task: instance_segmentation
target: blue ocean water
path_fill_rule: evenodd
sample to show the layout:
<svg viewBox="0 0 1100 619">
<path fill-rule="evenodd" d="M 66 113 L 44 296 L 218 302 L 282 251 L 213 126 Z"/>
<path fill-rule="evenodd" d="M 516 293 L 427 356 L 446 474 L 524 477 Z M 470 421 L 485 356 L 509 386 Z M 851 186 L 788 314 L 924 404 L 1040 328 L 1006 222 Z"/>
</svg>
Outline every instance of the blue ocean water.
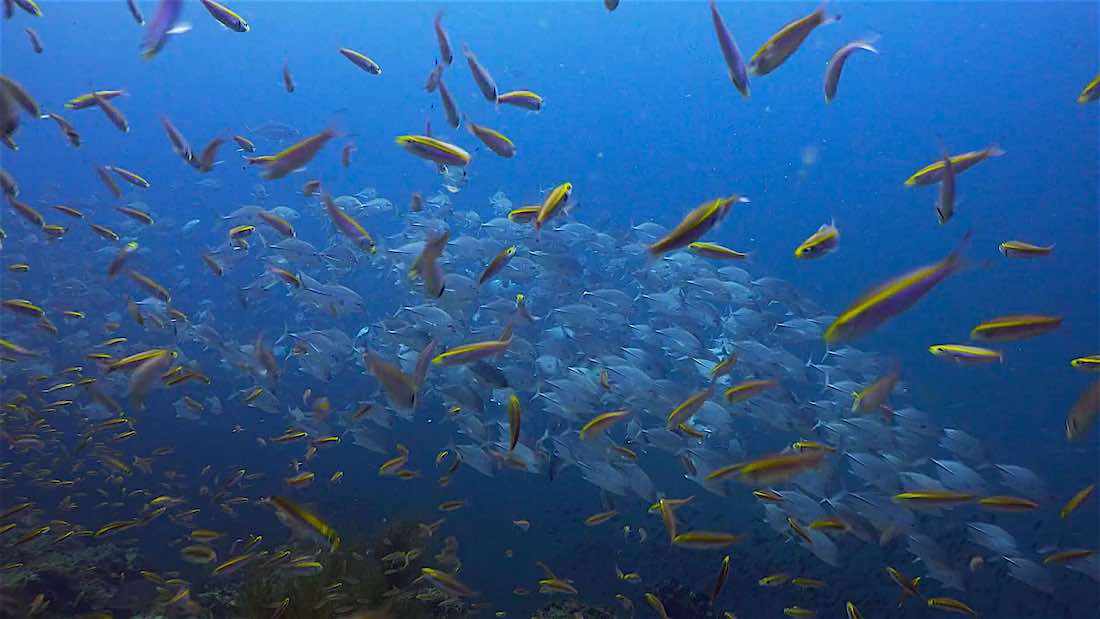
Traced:
<svg viewBox="0 0 1100 619">
<path fill-rule="evenodd" d="M 849 599 L 867 616 L 937 616 L 918 599 L 896 610 L 898 588 L 882 571 L 889 564 L 914 577 L 932 570 L 907 551 L 907 533 L 935 537 L 964 584 L 960 591 L 925 576 L 921 594 L 958 598 L 988 617 L 1091 617 L 1100 613 L 1095 574 L 1048 566 L 1053 594 L 1018 584 L 1003 558 L 966 540 L 966 522 L 993 522 L 1014 534 L 1021 556 L 1037 562 L 1055 548 L 1097 549 L 1100 533 L 1095 496 L 1064 520 L 1057 511 L 1100 472 L 1096 432 L 1067 442 L 1064 418 L 1095 377 L 1069 367 L 1069 359 L 1100 353 L 1100 229 L 1097 107 L 1074 102 L 1098 68 L 1100 7 L 1090 2 L 838 2 L 827 7 L 844 18 L 816 29 L 783 67 L 751 81 L 752 97 L 742 98 L 729 82 L 705 2 L 626 2 L 610 13 L 598 2 L 543 3 L 233 2 L 252 30 L 235 34 L 215 22 L 199 2 L 185 2 L 182 19 L 194 25 L 146 61 L 137 52 L 142 31 L 121 2 L 48 2 L 37 19 L 18 8 L 0 31 L 1 71 L 79 129 L 81 148 L 69 148 L 52 121 L 23 118 L 16 151 L 0 151 L 0 166 L 19 181 L 20 199 L 70 230 L 52 242 L 4 206 L 2 262 L 31 264 L 29 273 L 0 273 L 1 297 L 34 299 L 60 330 L 54 335 L 13 312 L 0 313 L 1 336 L 45 355 L 4 365 L 4 402 L 61 381 L 61 368 L 82 364 L 125 404 L 126 384 L 111 383 L 86 355 L 111 335 L 127 337 L 125 354 L 172 346 L 214 381 L 150 392 L 143 410 L 127 405 L 139 435 L 119 444 L 97 434 L 86 453 L 76 447 L 98 418 L 86 393 L 47 419 L 46 447 L 26 451 L 16 443 L 33 419 L 7 409 L 2 504 L 36 503 L 0 548 L 1 564 L 21 563 L 0 580 L 10 616 L 21 616 L 38 592 L 52 600 L 45 615 L 68 616 L 94 611 L 227 615 L 246 613 L 208 595 L 262 575 L 258 567 L 220 578 L 179 558 L 180 539 L 195 525 L 224 532 L 218 561 L 231 557 L 231 540 L 264 535 L 263 551 L 286 544 L 287 532 L 260 498 L 282 493 L 320 513 L 346 539 L 380 533 L 391 523 L 446 521 L 437 537 L 423 541 L 423 566 L 431 566 L 445 535 L 459 540 L 460 580 L 480 594 L 445 613 L 528 616 L 555 599 L 538 593 L 541 561 L 579 589 L 578 599 L 629 616 L 614 595 L 627 595 L 639 616 L 653 615 L 642 594 L 655 591 L 673 616 L 775 617 L 793 605 L 840 617 Z M 743 267 L 755 278 L 780 278 L 831 317 L 876 283 L 943 257 L 970 231 L 968 265 L 910 310 L 853 344 L 903 371 L 896 399 L 982 441 L 987 456 L 971 464 L 994 494 L 1017 494 L 997 485 L 996 463 L 1024 466 L 1041 476 L 1050 493 L 1034 512 L 1001 514 L 966 506 L 930 517 L 882 545 L 839 535 L 840 563 L 831 566 L 764 522 L 763 507 L 742 484 L 720 496 L 686 477 L 681 458 L 723 455 L 722 464 L 775 452 L 799 439 L 826 440 L 808 402 L 850 400 L 810 367 L 801 382 L 785 376 L 780 408 L 806 425 L 785 431 L 742 414 L 726 429 L 670 453 L 623 426 L 610 434 L 636 451 L 654 496 L 603 492 L 581 474 L 603 460 L 572 463 L 542 435 L 571 436 L 593 414 L 627 406 L 618 392 L 562 418 L 543 394 L 562 393 L 568 370 L 513 385 L 525 406 L 523 445 L 547 451 L 537 470 L 516 471 L 497 457 L 491 478 L 466 467 L 443 489 L 433 459 L 441 449 L 495 442 L 508 390 L 474 387 L 485 406 L 449 416 L 450 388 L 474 379 L 433 366 L 412 419 L 377 428 L 388 454 L 355 446 L 345 414 L 363 400 L 387 409 L 385 397 L 352 348 L 327 383 L 299 370 L 281 333 L 335 328 L 393 362 L 414 359 L 420 347 L 398 346 L 383 320 L 412 320 L 401 308 L 433 302 L 405 275 L 411 258 L 391 252 L 434 228 L 407 211 L 411 193 L 437 194 L 441 173 L 393 145 L 395 135 L 423 133 L 427 121 L 437 136 L 474 153 L 449 208 L 430 212 L 453 230 L 443 269 L 475 278 L 504 242 L 472 252 L 453 243 L 459 236 L 500 241 L 485 223 L 498 216 L 489 198 L 501 191 L 517 206 L 539 203 L 561 181 L 574 183 L 569 220 L 610 236 L 615 251 L 551 231 L 517 234 L 526 257 L 546 271 L 563 255 L 584 266 L 563 278 L 527 276 L 484 288 L 472 306 L 441 305 L 462 319 L 441 348 L 495 336 L 502 326 L 474 310 L 524 291 L 541 321 L 516 332 L 527 344 L 490 363 L 529 375 L 534 357 L 567 348 L 563 365 L 598 372 L 611 348 L 638 346 L 663 355 L 648 374 L 662 393 L 635 418 L 640 429 L 661 429 L 669 407 L 704 385 L 691 354 L 670 352 L 617 321 L 665 327 L 745 308 L 799 313 L 757 289 L 754 301 L 704 308 L 691 283 L 656 275 L 662 264 L 630 251 L 646 221 L 670 228 L 700 202 L 734 192 L 751 198 L 704 239 L 752 254 Z M 220 219 L 246 204 L 295 209 L 297 235 L 322 249 L 342 244 L 315 197 L 301 196 L 305 179 L 318 179 L 335 197 L 373 188 L 395 208 L 360 217 L 381 248 L 344 271 L 331 260 L 292 269 L 361 294 L 365 312 L 326 312 L 282 285 L 242 305 L 240 290 L 261 278 L 277 237 L 264 228 L 247 252 L 233 252 Z M 195 523 L 159 518 L 129 532 L 142 564 L 121 569 L 114 606 L 80 604 L 45 580 L 11 576 L 36 564 L 14 537 L 57 518 L 92 532 L 111 521 L 137 517 L 143 501 L 121 498 L 138 489 L 180 497 L 201 511 Z M 278 122 L 306 137 L 331 127 L 340 134 L 301 172 L 268 182 L 226 142 L 214 171 L 201 175 L 179 160 L 163 134 L 162 115 L 182 131 L 197 151 L 214 136 L 253 135 L 262 155 L 294 142 L 261 139 L 256 129 Z M 1038 338 L 999 344 L 1005 362 L 979 368 L 950 364 L 927 353 L 931 344 L 965 343 L 975 323 L 1018 312 L 1060 315 L 1062 327 Z M 108 282 L 103 274 L 118 248 L 89 232 L 88 222 L 105 224 L 141 245 L 134 266 L 166 286 L 191 325 L 160 329 L 134 324 L 125 301 L 149 296 L 124 276 Z M 437 95 L 424 93 L 424 80 L 439 56 L 431 21 L 440 10 L 457 55 L 443 77 L 467 119 L 500 130 L 517 145 L 514 159 L 498 158 L 463 129 L 448 127 Z M 936 187 L 904 187 L 908 175 L 939 158 L 941 143 L 953 154 L 997 144 L 1007 152 L 959 175 L 957 215 L 943 226 L 935 220 Z M 722 2 L 718 6 L 746 57 L 785 23 L 815 9 L 803 2 Z M 568 323 L 553 310 L 601 287 L 627 291 L 633 309 L 559 347 L 549 329 Z M 693 529 L 736 532 L 747 540 L 724 551 L 674 548 L 650 504 L 659 496 L 696 498 L 678 514 Z M 187 332 L 202 322 L 248 356 L 258 335 L 275 346 L 283 374 L 276 387 Z M 538 114 L 494 104 L 482 98 L 460 53 L 466 44 L 490 70 L 500 90 L 531 89 L 545 98 Z M 850 57 L 835 101 L 825 105 L 820 84 L 830 54 L 847 41 L 874 33 L 880 53 Z M 97 110 L 65 110 L 64 102 L 85 91 L 124 88 L 116 102 L 132 126 L 122 134 Z M 135 571 L 178 572 L 189 584 L 194 607 L 169 606 Z M 707 595 L 724 552 L 733 556 L 730 580 L 712 611 L 674 604 L 683 587 Z M 818 261 L 795 260 L 794 246 L 830 220 L 841 230 L 839 249 Z M 148 473 L 107 471 L 91 454 L 118 449 L 127 463 L 161 446 L 175 449 Z M 114 200 L 94 172 L 108 163 L 138 172 L 152 184 Z M 281 446 L 270 439 L 301 424 L 343 440 L 306 460 L 307 441 Z M 178 418 L 173 405 L 185 393 L 198 400 L 217 397 L 225 412 L 196 421 Z M 831 456 L 826 494 L 862 491 L 843 453 Z M 408 446 L 418 478 L 407 481 L 377 475 L 398 442 Z M 1009 238 L 1056 246 L 1050 257 L 1012 261 L 996 249 Z M 657 314 L 640 294 L 683 290 L 682 322 Z M 760 588 L 757 579 L 780 572 L 827 580 L 824 589 Z M 332 420 L 293 419 L 306 389 L 333 402 Z M 897 468 L 937 476 L 929 458 L 959 460 L 932 440 L 928 449 Z M 278 398 L 278 412 L 261 413 L 233 393 L 261 384 Z M 821 338 L 784 347 L 801 361 L 834 365 Z M 382 76 L 368 75 L 336 53 L 341 46 L 360 50 L 383 66 Z M 137 200 L 157 221 L 143 228 L 113 210 Z M 310 488 L 286 489 L 294 463 L 317 474 Z M 316 616 L 344 616 L 376 606 L 377 600 L 327 607 Z M 239 468 L 265 476 L 239 488 L 218 488 Z M 199 257 L 211 251 L 227 265 L 224 277 L 212 277 Z M 620 514 L 608 524 L 586 528 L 583 518 L 612 507 Z M 779 349 L 774 329 L 736 337 Z M 716 323 L 694 333 L 710 349 L 723 331 Z M 46 48 L 36 55 L 21 30 L 34 27 Z M 772 365 L 748 363 L 737 379 L 764 375 Z M 642 574 L 640 586 L 616 578 L 615 566 Z M 63 495 L 80 491 L 77 510 L 57 510 Z M 56 203 L 83 210 L 85 221 L 65 219 Z M 281 86 L 284 61 L 298 84 L 293 94 Z M 41 484 L 41 480 L 77 479 L 74 491 Z M 459 512 L 438 513 L 439 502 L 467 500 Z M 471 415 L 492 428 L 480 435 L 460 415 Z M 340 165 L 339 149 L 354 143 L 350 167 Z M 84 322 L 63 320 L 66 308 L 85 312 Z M 94 549 L 100 538 L 80 537 L 72 545 Z M 422 582 L 399 587 L 409 595 L 430 587 Z M 986 565 L 972 573 L 967 563 L 978 554 Z M 511 522 L 530 519 L 526 535 Z M 52 400 L 34 393 L 39 410 Z"/>
</svg>

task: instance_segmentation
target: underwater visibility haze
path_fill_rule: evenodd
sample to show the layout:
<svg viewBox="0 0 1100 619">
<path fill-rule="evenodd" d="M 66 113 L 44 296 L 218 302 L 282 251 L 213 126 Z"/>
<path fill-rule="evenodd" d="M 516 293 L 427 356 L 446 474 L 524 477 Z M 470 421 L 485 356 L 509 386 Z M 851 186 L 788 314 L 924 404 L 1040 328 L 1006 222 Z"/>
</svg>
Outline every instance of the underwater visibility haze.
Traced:
<svg viewBox="0 0 1100 619">
<path fill-rule="evenodd" d="M 0 522 L 0 617 L 539 618 L 1000 617 L 1100 617 L 1100 453 L 1095 421 L 1100 409 L 1100 5 L 1094 2 L 363 2 L 164 0 L 5 0 L 0 48 Z"/>
</svg>

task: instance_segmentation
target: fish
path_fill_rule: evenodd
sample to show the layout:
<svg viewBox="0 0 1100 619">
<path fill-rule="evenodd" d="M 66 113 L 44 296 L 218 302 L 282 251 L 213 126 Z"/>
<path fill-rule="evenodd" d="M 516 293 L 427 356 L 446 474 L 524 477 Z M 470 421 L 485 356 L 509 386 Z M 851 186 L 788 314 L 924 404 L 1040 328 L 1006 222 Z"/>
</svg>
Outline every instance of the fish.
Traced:
<svg viewBox="0 0 1100 619">
<path fill-rule="evenodd" d="M 581 440 L 589 440 L 602 435 L 613 425 L 621 421 L 625 418 L 629 416 L 629 412 L 625 410 L 619 410 L 602 413 L 597 415 L 584 424 L 579 431 L 579 436 Z"/>
<path fill-rule="evenodd" d="M 710 9 L 712 20 L 719 46 L 726 64 L 728 77 L 740 94 L 744 97 L 750 96 L 750 88 L 748 74 L 744 61 L 735 40 L 717 9 L 715 1 L 710 0 Z"/>
<path fill-rule="evenodd" d="M 48 112 L 40 118 L 46 119 L 46 118 L 54 120 L 57 124 L 62 133 L 66 138 L 71 146 L 75 148 L 79 148 L 81 144 L 81 136 L 76 130 L 74 126 L 61 116 L 52 112 Z"/>
<path fill-rule="evenodd" d="M 999 251 L 1007 257 L 1018 258 L 1028 258 L 1046 256 L 1050 255 L 1053 251 L 1054 245 L 1041 246 L 1018 240 L 1011 240 L 1003 242 L 999 246 Z"/>
<path fill-rule="evenodd" d="M 1082 90 L 1077 99 L 1077 103 L 1083 105 L 1100 99 L 1100 74 L 1099 74 L 1088 82 Z"/>
<path fill-rule="evenodd" d="M 366 253 L 373 254 L 377 251 L 376 245 L 371 235 L 358 221 L 335 204 L 330 194 L 326 192 L 321 197 L 327 214 L 337 230 L 352 242 L 357 248 Z"/>
<path fill-rule="evenodd" d="M 146 23 L 140 46 L 140 51 L 143 58 L 149 60 L 161 51 L 170 35 L 180 26 L 177 25 L 183 6 L 183 0 L 159 0 L 151 20 Z"/>
<path fill-rule="evenodd" d="M 722 532 L 696 530 L 677 534 L 673 538 L 672 543 L 677 546 L 694 549 L 714 549 L 723 548 L 740 542 L 743 536 Z"/>
<path fill-rule="evenodd" d="M 761 393 L 775 388 L 778 384 L 775 380 L 769 379 L 750 379 L 739 383 L 728 388 L 724 391 L 723 395 L 728 402 L 732 404 L 745 401 L 760 394 Z"/>
<path fill-rule="evenodd" d="M 947 597 L 932 597 L 927 600 L 927 607 L 934 608 L 960 614 L 964 614 L 975 617 L 979 614 L 965 603 L 955 599 Z"/>
<path fill-rule="evenodd" d="M 270 496 L 264 502 L 274 509 L 278 518 L 285 525 L 291 528 L 304 531 L 310 535 L 325 540 L 329 545 L 329 552 L 335 552 L 340 548 L 341 538 L 337 533 L 328 523 L 308 509 L 284 497 L 278 496 Z"/>
<path fill-rule="evenodd" d="M 644 595 L 645 600 L 656 613 L 660 619 L 670 619 L 666 609 L 661 600 L 654 594 L 650 592 L 646 592 Z"/>
<path fill-rule="evenodd" d="M 453 60 L 453 53 L 449 37 L 442 24 L 443 11 L 441 10 L 436 13 L 433 22 L 434 30 L 440 53 L 440 60 L 443 65 L 450 65 Z"/>
<path fill-rule="evenodd" d="M 746 260 L 751 256 L 747 253 L 741 252 L 718 244 L 700 241 L 689 243 L 688 248 L 693 254 L 712 259 L 721 260 L 735 260 L 739 261 Z"/>
<path fill-rule="evenodd" d="M 93 90 L 92 93 L 95 104 L 101 109 L 104 114 L 119 131 L 123 133 L 128 133 L 130 129 L 128 121 L 124 114 L 109 100 L 98 95 L 98 91 Z"/>
<path fill-rule="evenodd" d="M 1023 314 L 1003 316 L 981 322 L 970 331 L 971 340 L 987 342 L 1001 342 L 1018 340 L 1037 336 L 1054 330 L 1060 327 L 1063 320 L 1061 316 L 1047 315 Z"/>
<path fill-rule="evenodd" d="M 494 278 L 508 263 L 515 255 L 518 246 L 510 245 L 501 250 L 490 262 L 485 268 L 478 280 L 479 287 Z"/>
<path fill-rule="evenodd" d="M 454 128 L 458 128 L 461 123 L 461 117 L 454 99 L 441 76 L 436 81 L 435 88 L 439 90 L 440 101 L 443 108 L 449 125 Z M 430 138 L 430 132 L 425 132 L 429 135 L 425 136 Z"/>
<path fill-rule="evenodd" d="M 972 365 L 996 362 L 1003 362 L 1003 354 L 999 351 L 976 346 L 957 344 L 937 344 L 928 347 L 929 352 L 935 356 L 961 365 Z"/>
<path fill-rule="evenodd" d="M 24 30 L 27 36 L 33 51 L 38 54 L 43 53 L 44 49 L 40 37 L 34 29 L 28 27 Z"/>
<path fill-rule="evenodd" d="M 1003 156 L 1007 153 L 996 144 L 993 144 L 984 149 L 951 156 L 949 158 L 955 175 L 961 174 L 975 165 L 987 159 Z M 945 171 L 945 166 L 943 158 L 933 163 L 927 165 L 912 174 L 904 183 L 906 187 L 930 185 L 942 182 Z"/>
<path fill-rule="evenodd" d="M 470 163 L 471 157 L 467 151 L 455 145 L 426 136 L 416 135 L 400 135 L 394 141 L 410 154 L 443 165 L 453 165 L 459 167 L 464 167 Z"/>
<path fill-rule="evenodd" d="M 618 516 L 619 512 L 616 510 L 609 510 L 590 515 L 584 519 L 585 526 L 597 526 L 606 522 Z"/>
<path fill-rule="evenodd" d="M 496 100 L 497 104 L 509 105 L 536 112 L 541 111 L 544 101 L 542 97 L 533 91 L 527 90 L 517 90 L 498 94 Z"/>
<path fill-rule="evenodd" d="M 424 567 L 420 570 L 424 579 L 443 592 L 447 594 L 459 597 L 472 597 L 477 594 L 470 588 L 451 574 L 434 568 Z"/>
<path fill-rule="evenodd" d="M 810 14 L 787 23 L 767 40 L 753 55 L 749 60 L 747 69 L 750 75 L 764 76 L 773 71 L 785 62 L 790 56 L 794 54 L 813 30 L 820 26 L 841 20 L 839 15 L 830 16 L 826 14 L 826 6 L 822 4 Z"/>
<path fill-rule="evenodd" d="M 955 167 L 946 149 L 941 147 L 943 154 L 939 196 L 936 203 L 935 208 L 938 223 L 945 224 L 952 218 L 954 212 L 956 195 L 956 176 Z"/>
<path fill-rule="evenodd" d="M 269 160 L 263 162 L 263 178 L 270 180 L 280 179 L 295 171 L 304 167 L 316 156 L 326 143 L 338 134 L 331 128 L 327 128 L 316 134 L 309 136 L 277 153 Z"/>
<path fill-rule="evenodd" d="M 509 434 L 509 451 L 514 451 L 519 440 L 521 425 L 521 405 L 518 397 L 514 393 L 509 397 L 508 404 Z"/>
<path fill-rule="evenodd" d="M 847 59 L 854 53 L 858 51 L 866 51 L 877 55 L 879 51 L 874 45 L 878 37 L 859 39 L 849 42 L 837 49 L 828 62 L 825 73 L 823 83 L 824 97 L 827 104 L 832 102 L 836 95 L 842 71 Z"/>
<path fill-rule="evenodd" d="M 565 182 L 558 185 L 548 193 L 540 206 L 532 223 L 536 230 L 536 235 L 540 232 L 543 225 L 552 218 L 568 204 L 572 196 L 573 186 L 571 182 Z"/>
<path fill-rule="evenodd" d="M 501 133 L 495 130 L 475 123 L 467 119 L 466 124 L 467 130 L 496 154 L 505 158 L 512 158 L 515 154 L 516 150 L 512 141 Z"/>
<path fill-rule="evenodd" d="M 441 365 L 445 366 L 463 364 L 498 355 L 504 352 L 512 344 L 512 327 L 510 323 L 504 329 L 498 339 L 471 343 L 454 347 L 434 357 L 431 362 L 434 365 Z"/>
<path fill-rule="evenodd" d="M 338 52 L 358 67 L 370 74 L 375 75 L 382 75 L 382 69 L 376 62 L 360 52 L 347 48 L 339 48 Z"/>
<path fill-rule="evenodd" d="M 904 492 L 894 495 L 893 501 L 900 504 L 947 506 L 971 502 L 978 498 L 971 494 L 946 490 L 926 489 L 924 490 L 915 490 Z"/>
<path fill-rule="evenodd" d="M 244 136 L 239 135 L 235 135 L 231 137 L 237 145 L 240 152 L 255 152 L 255 144 L 251 140 Z"/>
<path fill-rule="evenodd" d="M 143 15 L 135 0 L 127 0 L 127 6 L 131 16 L 138 25 L 145 25 L 145 20 Z"/>
<path fill-rule="evenodd" d="M 918 268 L 891 279 L 863 294 L 839 315 L 825 331 L 824 338 L 827 344 L 850 342 L 870 332 L 891 318 L 906 311 L 935 287 L 964 267 L 963 252 L 969 244 L 970 234 L 967 233 L 953 251 L 941 261 Z"/>
<path fill-rule="evenodd" d="M 497 88 L 493 79 L 486 68 L 479 62 L 475 55 L 468 47 L 464 47 L 463 52 L 474 80 L 485 99 L 491 102 L 497 102 Z"/>
<path fill-rule="evenodd" d="M 285 61 L 282 69 L 282 79 L 284 88 L 287 93 L 293 93 L 296 89 L 295 81 L 290 71 L 288 61 Z"/>
<path fill-rule="evenodd" d="M 801 259 L 811 259 L 821 257 L 835 250 L 838 244 L 839 238 L 839 231 L 832 221 L 828 224 L 824 224 L 797 247 L 794 252 L 795 257 Z"/>
<path fill-rule="evenodd" d="M 1100 355 L 1090 355 L 1087 356 L 1075 358 L 1070 361 L 1070 366 L 1077 369 L 1088 372 L 1095 372 L 1100 371 Z"/>
<path fill-rule="evenodd" d="M 142 188 L 148 188 L 152 186 L 146 179 L 138 174 L 126 169 L 116 166 L 110 165 L 105 168 L 114 173 L 122 179 L 135 186 Z"/>
<path fill-rule="evenodd" d="M 211 16 L 228 29 L 240 33 L 248 32 L 250 27 L 247 21 L 228 7 L 214 0 L 200 0 Z"/>
<path fill-rule="evenodd" d="M 721 592 L 728 577 L 731 558 L 727 553 L 723 558 L 717 575 L 709 597 L 712 605 Z"/>
<path fill-rule="evenodd" d="M 1100 378 L 1090 384 L 1081 394 L 1071 409 L 1066 420 L 1065 427 L 1067 440 L 1073 441 L 1078 440 L 1088 435 L 1100 412 Z"/>
<path fill-rule="evenodd" d="M 734 204 L 748 203 L 750 199 L 734 194 L 727 196 L 716 198 L 703 203 L 687 214 L 675 228 L 662 238 L 649 245 L 647 249 L 651 257 L 658 257 L 668 252 L 687 246 L 696 241 L 720 223 L 729 212 Z"/>
</svg>

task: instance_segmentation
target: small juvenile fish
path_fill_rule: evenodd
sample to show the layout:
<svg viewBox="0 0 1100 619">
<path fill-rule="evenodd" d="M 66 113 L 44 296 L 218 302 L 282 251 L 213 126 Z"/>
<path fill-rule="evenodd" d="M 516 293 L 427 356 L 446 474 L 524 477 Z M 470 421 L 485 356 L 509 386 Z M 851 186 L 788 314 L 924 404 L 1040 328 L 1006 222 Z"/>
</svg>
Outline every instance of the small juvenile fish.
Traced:
<svg viewBox="0 0 1100 619">
<path fill-rule="evenodd" d="M 848 43 L 839 48 L 829 60 L 825 73 L 823 85 L 824 93 L 826 103 L 831 103 L 836 94 L 843 67 L 849 56 L 855 52 L 862 50 L 877 54 L 878 50 L 874 45 L 874 39 L 859 39 Z"/>
<path fill-rule="evenodd" d="M 240 152 L 255 152 L 255 144 L 245 136 L 235 135 L 232 138 L 238 146 Z"/>
<path fill-rule="evenodd" d="M 295 82 L 289 68 L 288 61 L 284 61 L 282 72 L 283 85 L 287 93 L 293 93 L 296 88 Z"/>
<path fill-rule="evenodd" d="M 44 48 L 37 32 L 31 28 L 27 27 L 25 31 L 34 52 L 38 54 L 43 54 Z"/>
</svg>

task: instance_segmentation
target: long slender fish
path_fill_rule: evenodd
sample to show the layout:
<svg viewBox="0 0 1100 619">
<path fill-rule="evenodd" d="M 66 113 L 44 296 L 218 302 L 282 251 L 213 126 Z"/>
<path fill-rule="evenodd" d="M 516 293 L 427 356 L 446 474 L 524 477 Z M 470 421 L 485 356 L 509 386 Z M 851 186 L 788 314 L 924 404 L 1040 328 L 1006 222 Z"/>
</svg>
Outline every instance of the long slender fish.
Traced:
<svg viewBox="0 0 1100 619">
<path fill-rule="evenodd" d="M 354 64 L 368 73 L 374 75 L 382 75 L 382 69 L 375 61 L 358 51 L 348 48 L 339 48 L 338 52 Z"/>
<path fill-rule="evenodd" d="M 950 160 L 956 175 L 961 174 L 970 168 L 986 159 L 1003 156 L 1005 152 L 997 144 L 993 144 L 984 149 L 951 156 Z M 918 185 L 923 186 L 937 183 L 942 180 L 944 172 L 944 163 L 941 159 L 923 167 L 908 178 L 905 182 L 905 186 L 909 187 Z"/>
<path fill-rule="evenodd" d="M 746 97 L 750 95 L 749 81 L 746 67 L 739 49 L 733 37 L 717 9 L 715 0 L 711 0 L 710 5 L 711 14 L 719 45 L 728 70 L 728 74 L 730 79 L 742 96 Z"/>
<path fill-rule="evenodd" d="M 43 53 L 44 49 L 40 38 L 36 31 L 29 27 L 24 30 L 35 53 L 39 54 Z"/>
<path fill-rule="evenodd" d="M 336 131 L 330 127 L 322 131 L 306 138 L 290 146 L 276 154 L 269 160 L 263 162 L 264 167 L 263 178 L 270 180 L 282 178 L 294 171 L 302 168 L 311 161 L 325 144 L 336 135 Z"/>
<path fill-rule="evenodd" d="M 332 196 L 326 192 L 322 197 L 326 212 L 333 223 L 339 231 L 352 241 L 355 246 L 365 252 L 372 254 L 376 252 L 375 242 L 371 236 L 360 223 L 333 202 Z"/>
<path fill-rule="evenodd" d="M 168 137 L 175 153 L 185 160 L 184 161 L 190 163 L 193 158 L 193 153 L 191 147 L 184 136 L 171 122 L 167 117 L 161 115 L 161 122 Z"/>
<path fill-rule="evenodd" d="M 249 31 L 250 27 L 246 20 L 238 14 L 226 6 L 214 0 L 201 0 L 202 4 L 215 19 L 227 28 L 236 32 L 243 33 Z"/>
<path fill-rule="evenodd" d="M 428 136 L 412 135 L 404 135 L 396 137 L 395 142 L 409 153 L 421 158 L 443 165 L 465 166 L 470 162 L 471 156 L 467 151 L 457 146 Z"/>
<path fill-rule="evenodd" d="M 287 93 L 293 93 L 296 89 L 296 85 L 289 68 L 288 60 L 285 60 L 282 72 L 283 85 Z"/>
<path fill-rule="evenodd" d="M 864 50 L 878 55 L 878 49 L 873 45 L 876 39 L 859 39 L 848 43 L 839 48 L 830 59 L 825 72 L 824 81 L 824 94 L 826 103 L 830 103 L 836 94 L 842 71 L 846 61 L 854 52 Z"/>
<path fill-rule="evenodd" d="M 438 81 L 437 86 L 442 104 L 447 118 L 448 124 L 455 128 L 459 127 L 461 120 L 454 100 L 441 77 Z"/>
<path fill-rule="evenodd" d="M 944 148 L 942 162 L 943 164 L 939 195 L 935 207 L 938 222 L 942 225 L 946 223 L 952 218 L 955 206 L 956 188 L 956 175 L 954 166 L 949 155 Z"/>
<path fill-rule="evenodd" d="M 656 257 L 679 248 L 687 246 L 696 241 L 713 228 L 728 214 L 733 204 L 750 202 L 747 198 L 735 194 L 728 196 L 720 197 L 706 202 L 697 207 L 687 214 L 676 227 L 664 237 L 649 245 L 648 250 L 652 257 Z"/>
<path fill-rule="evenodd" d="M 852 341 L 876 328 L 891 318 L 907 310 L 935 287 L 964 266 L 963 252 L 969 243 L 970 235 L 969 231 L 953 251 L 941 261 L 921 267 L 889 280 L 862 295 L 838 316 L 825 332 L 825 339 L 828 344 Z"/>
<path fill-rule="evenodd" d="M 479 62 L 474 54 L 468 47 L 464 47 L 463 52 L 467 60 L 470 70 L 479 89 L 485 98 L 492 102 L 496 102 L 497 98 L 497 88 L 494 81 L 486 68 Z"/>
<path fill-rule="evenodd" d="M 171 32 L 176 28 L 183 6 L 183 0 L 160 0 L 152 18 L 147 24 L 140 43 L 140 53 L 147 60 L 153 58 L 164 46 Z"/>
<path fill-rule="evenodd" d="M 514 156 L 516 150 L 512 141 L 501 133 L 495 130 L 475 123 L 467 119 L 466 126 L 470 133 L 477 138 L 491 150 L 496 154 L 505 158 L 510 158 Z"/>
<path fill-rule="evenodd" d="M 434 19 L 434 29 L 440 52 L 440 62 L 444 65 L 450 65 L 453 60 L 453 53 L 449 37 L 442 24 L 442 18 L 443 12 L 439 10 Z"/>
<path fill-rule="evenodd" d="M 748 66 L 749 74 L 763 76 L 773 71 L 786 61 L 789 57 L 795 53 L 811 32 L 819 26 L 840 20 L 840 15 L 827 16 L 824 3 L 810 14 L 792 21 L 785 25 L 765 42 L 750 59 Z"/>
<path fill-rule="evenodd" d="M 145 25 L 145 20 L 143 15 L 135 0 L 127 0 L 127 4 L 130 14 L 138 25 Z"/>
</svg>

